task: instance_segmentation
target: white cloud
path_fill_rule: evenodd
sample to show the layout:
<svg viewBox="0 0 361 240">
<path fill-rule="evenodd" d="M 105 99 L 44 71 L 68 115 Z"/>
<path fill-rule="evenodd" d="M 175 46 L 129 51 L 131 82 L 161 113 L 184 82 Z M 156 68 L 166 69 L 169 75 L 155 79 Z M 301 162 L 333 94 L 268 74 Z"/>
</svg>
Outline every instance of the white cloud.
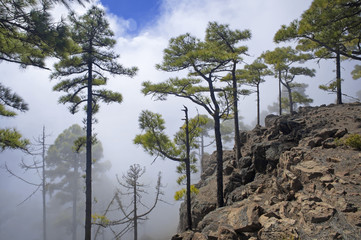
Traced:
<svg viewBox="0 0 361 240">
<path fill-rule="evenodd" d="M 172 75 L 156 70 L 154 66 L 162 61 L 163 49 L 167 47 L 169 39 L 188 32 L 202 39 L 209 21 L 216 21 L 222 24 L 229 24 L 231 28 L 243 30 L 249 28 L 252 32 L 252 40 L 243 43 L 249 47 L 249 53 L 252 57 L 256 57 L 264 51 L 272 49 L 276 46 L 273 42 L 273 36 L 282 24 L 286 24 L 299 17 L 309 6 L 312 0 L 300 0 L 294 1 L 282 0 L 163 0 L 161 13 L 158 19 L 144 29 L 136 36 L 127 35 L 127 30 L 133 27 L 131 20 L 126 20 L 112 14 L 108 15 L 109 22 L 117 37 L 116 52 L 120 54 L 119 62 L 126 67 L 136 66 L 140 68 L 138 75 L 132 79 L 120 76 L 109 79 L 109 88 L 122 93 L 125 101 L 121 104 L 104 105 L 97 116 L 99 123 L 95 126 L 95 130 L 99 135 L 99 139 L 103 142 L 106 160 L 111 160 L 113 165 L 112 173 L 124 173 L 132 163 L 139 163 L 146 166 L 150 176 L 156 176 L 159 169 L 164 171 L 164 183 L 168 186 L 166 191 L 171 193 L 175 191 L 175 163 L 159 160 L 150 167 L 150 162 L 154 159 L 132 144 L 132 140 L 139 132 L 137 119 L 142 109 L 149 109 L 162 114 L 172 135 L 182 123 L 183 113 L 181 109 L 184 104 L 191 105 L 187 100 L 172 98 L 164 102 L 155 102 L 149 97 L 144 97 L 140 91 L 142 81 L 163 81 Z M 59 94 L 50 91 L 55 82 L 49 82 L 49 74 L 41 70 L 30 68 L 21 71 L 17 66 L 1 62 L 0 69 L 3 77 L 1 81 L 23 97 L 30 105 L 30 111 L 10 120 L 5 121 L 5 126 L 16 126 L 28 139 L 39 135 L 43 125 L 53 134 L 52 140 L 62 131 L 74 123 L 80 124 L 85 113 L 81 112 L 73 116 L 67 111 L 65 106 L 57 104 Z M 321 83 L 326 83 L 333 78 L 333 62 L 321 64 L 320 68 L 313 66 L 318 71 L 316 79 L 305 79 L 305 83 L 311 83 L 308 92 L 312 98 L 319 98 L 323 96 L 322 100 L 317 100 L 314 104 L 331 103 L 335 97 L 319 91 L 316 87 Z M 277 99 L 277 81 L 271 78 L 261 87 L 262 95 L 261 103 L 263 109 Z M 256 117 L 254 97 L 249 97 L 240 101 L 241 113 L 249 123 Z M 350 80 L 349 74 L 352 63 L 346 63 L 344 90 L 351 95 L 360 88 L 356 81 Z M 168 209 L 173 218 L 177 218 L 178 209 Z M 195 115 L 197 111 L 193 107 L 189 109 L 191 115 Z M 83 13 L 86 9 L 77 7 L 77 12 Z M 169 217 L 164 217 L 164 221 L 168 221 Z"/>
</svg>

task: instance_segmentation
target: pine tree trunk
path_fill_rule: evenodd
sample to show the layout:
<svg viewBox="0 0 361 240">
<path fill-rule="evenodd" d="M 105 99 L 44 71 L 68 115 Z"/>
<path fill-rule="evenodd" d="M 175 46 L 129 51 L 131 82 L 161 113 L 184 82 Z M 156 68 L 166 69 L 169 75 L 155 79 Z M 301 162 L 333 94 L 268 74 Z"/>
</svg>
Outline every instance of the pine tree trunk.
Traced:
<svg viewBox="0 0 361 240">
<path fill-rule="evenodd" d="M 223 192 L 223 149 L 221 136 L 220 127 L 220 117 L 217 115 L 214 116 L 215 126 L 215 135 L 216 141 L 217 161 L 217 201 L 218 207 L 223 207 L 224 205 Z"/>
<path fill-rule="evenodd" d="M 79 163 L 78 157 L 80 157 L 77 155 L 75 160 L 74 162 L 74 166 L 73 187 L 73 191 L 72 216 L 72 240 L 76 240 L 77 238 L 77 202 L 78 184 L 78 178 L 77 180 Z"/>
<path fill-rule="evenodd" d="M 235 70 L 236 72 L 236 64 L 234 61 L 233 65 L 232 76 L 233 82 L 232 80 L 233 88 L 233 106 L 234 116 L 235 136 L 236 156 L 236 160 L 239 160 L 241 156 L 240 141 L 239 125 L 238 108 L 238 91 L 237 80 Z"/>
<path fill-rule="evenodd" d="M 287 88 L 289 100 L 289 110 L 291 115 L 293 115 L 293 101 L 292 94 L 292 90 L 288 83 L 286 83 L 285 87 Z"/>
<path fill-rule="evenodd" d="M 42 192 L 43 210 L 43 240 L 46 240 L 47 238 L 46 225 L 46 182 L 45 177 L 46 179 L 45 168 L 45 127 L 43 127 L 42 144 L 42 162 L 43 160 L 42 167 Z"/>
<path fill-rule="evenodd" d="M 281 71 L 280 69 L 278 74 L 279 80 L 279 114 L 281 117 L 282 113 L 282 104 L 281 100 L 282 98 L 282 94 L 281 81 L 282 83 L 281 76 Z"/>
<path fill-rule="evenodd" d="M 86 205 L 85 228 L 85 240 L 91 240 L 91 223 L 92 205 L 91 201 L 92 197 L 92 186 L 91 181 L 92 175 L 91 177 L 92 169 L 92 152 L 91 154 L 92 147 L 92 63 L 88 63 L 88 83 L 87 116 L 86 139 Z"/>
<path fill-rule="evenodd" d="M 256 87 L 257 87 L 256 91 L 257 95 L 257 125 L 260 126 L 260 95 L 259 88 L 259 84 L 258 83 Z"/>
<path fill-rule="evenodd" d="M 135 179 L 133 189 L 133 204 L 134 212 L 133 217 L 134 233 L 134 240 L 137 240 L 138 238 L 138 227 L 137 223 L 138 219 L 137 210 L 137 182 Z"/>
<path fill-rule="evenodd" d="M 186 185 L 186 195 L 187 215 L 187 226 L 188 224 L 187 230 L 192 230 L 192 224 L 191 205 L 191 182 L 190 163 L 190 151 L 189 134 L 188 115 L 188 110 L 185 106 L 185 110 L 186 132 L 186 163 L 185 161 L 186 167 L 186 177 L 187 181 Z"/>
<path fill-rule="evenodd" d="M 338 51 L 336 54 L 336 76 L 337 92 L 337 104 L 342 104 L 342 99 L 341 82 L 341 67 L 340 58 L 340 54 Z"/>
<path fill-rule="evenodd" d="M 201 158 L 201 165 L 200 163 L 201 168 L 200 170 L 201 174 L 203 173 L 204 169 L 204 136 L 202 132 L 201 135 L 201 155 L 200 160 Z"/>
</svg>

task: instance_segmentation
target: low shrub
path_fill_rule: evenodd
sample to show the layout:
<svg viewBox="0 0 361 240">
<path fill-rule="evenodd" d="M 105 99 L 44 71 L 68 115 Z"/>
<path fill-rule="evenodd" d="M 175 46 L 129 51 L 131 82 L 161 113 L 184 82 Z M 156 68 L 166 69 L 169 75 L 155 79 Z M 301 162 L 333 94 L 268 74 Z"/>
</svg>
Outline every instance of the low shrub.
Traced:
<svg viewBox="0 0 361 240">
<path fill-rule="evenodd" d="M 336 145 L 340 146 L 344 145 L 355 149 L 361 151 L 361 135 L 359 134 L 349 134 L 349 135 L 341 139 L 335 139 L 335 141 Z"/>
<path fill-rule="evenodd" d="M 357 134 L 350 134 L 349 137 L 348 135 L 344 141 L 344 143 L 347 147 L 348 146 L 357 150 L 360 150 L 361 152 L 361 135 Z"/>
</svg>

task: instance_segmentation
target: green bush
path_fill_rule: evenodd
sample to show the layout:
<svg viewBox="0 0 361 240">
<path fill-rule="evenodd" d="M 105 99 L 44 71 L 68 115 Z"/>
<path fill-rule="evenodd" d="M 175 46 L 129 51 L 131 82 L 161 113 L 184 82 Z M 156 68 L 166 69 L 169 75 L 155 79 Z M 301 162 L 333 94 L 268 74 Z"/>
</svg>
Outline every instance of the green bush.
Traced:
<svg viewBox="0 0 361 240">
<path fill-rule="evenodd" d="M 344 143 L 345 145 L 361 151 L 361 135 L 357 134 L 351 134 L 345 138 Z"/>
</svg>

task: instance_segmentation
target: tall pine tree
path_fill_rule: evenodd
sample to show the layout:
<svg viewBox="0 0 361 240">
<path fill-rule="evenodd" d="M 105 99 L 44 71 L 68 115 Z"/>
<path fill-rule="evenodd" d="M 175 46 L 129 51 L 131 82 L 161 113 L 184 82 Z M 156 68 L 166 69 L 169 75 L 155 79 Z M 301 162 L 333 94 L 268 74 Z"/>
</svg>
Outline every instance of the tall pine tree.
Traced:
<svg viewBox="0 0 361 240">
<path fill-rule="evenodd" d="M 116 61 L 119 56 L 111 50 L 114 46 L 116 42 L 113 38 L 114 34 L 109 28 L 109 24 L 105 18 L 105 12 L 93 5 L 86 14 L 78 18 L 74 13 L 70 17 L 70 21 L 72 25 L 71 34 L 74 41 L 80 46 L 80 50 L 72 52 L 69 56 L 65 56 L 62 60 L 55 65 L 55 71 L 52 75 L 52 78 L 56 78 L 63 79 L 53 87 L 55 91 L 61 91 L 67 93 L 58 100 L 62 104 L 70 103 L 69 109 L 72 114 L 76 113 L 79 107 L 82 103 L 86 103 L 85 109 L 87 114 L 86 121 L 86 206 L 85 229 L 85 240 L 91 240 L 91 198 L 92 200 L 91 180 L 92 152 L 91 154 L 93 114 L 99 109 L 99 102 L 112 103 L 110 102 L 122 103 L 122 94 L 104 89 L 97 89 L 107 84 L 108 77 L 104 74 L 109 73 L 113 75 L 124 75 L 132 77 L 137 73 L 137 67 L 125 68 Z"/>
</svg>

